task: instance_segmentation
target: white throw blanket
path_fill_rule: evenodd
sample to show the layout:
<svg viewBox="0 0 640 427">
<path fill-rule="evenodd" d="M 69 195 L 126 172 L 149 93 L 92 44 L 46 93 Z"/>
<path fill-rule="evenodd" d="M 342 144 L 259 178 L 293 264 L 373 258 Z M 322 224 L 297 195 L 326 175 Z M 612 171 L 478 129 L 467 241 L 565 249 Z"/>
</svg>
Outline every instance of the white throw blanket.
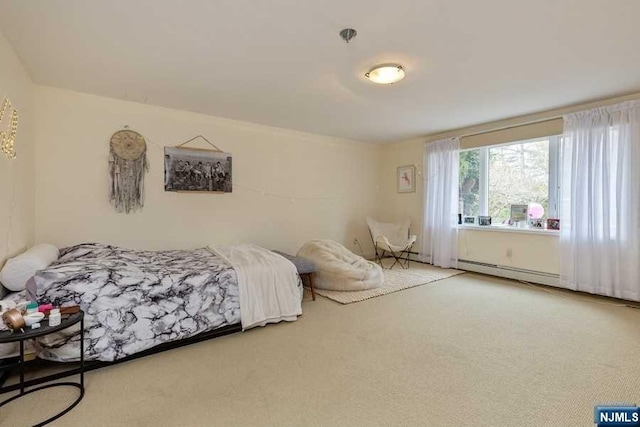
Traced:
<svg viewBox="0 0 640 427">
<path fill-rule="evenodd" d="M 302 312 L 300 291 L 298 287 L 298 275 L 295 265 L 283 257 L 273 252 L 253 244 L 240 244 L 231 246 L 209 246 L 209 249 L 227 261 L 236 272 L 239 290 L 239 296 L 241 320 L 243 330 L 281 321 L 294 321 Z"/>
</svg>

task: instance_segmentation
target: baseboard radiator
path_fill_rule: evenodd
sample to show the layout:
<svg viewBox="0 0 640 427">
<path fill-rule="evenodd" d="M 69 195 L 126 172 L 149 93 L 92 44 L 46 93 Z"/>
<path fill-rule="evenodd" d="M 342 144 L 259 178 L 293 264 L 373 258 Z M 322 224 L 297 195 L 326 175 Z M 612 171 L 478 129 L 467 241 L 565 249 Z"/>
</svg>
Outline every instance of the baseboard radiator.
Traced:
<svg viewBox="0 0 640 427">
<path fill-rule="evenodd" d="M 484 263 L 468 260 L 459 259 L 458 264 L 458 269 L 471 272 L 475 272 L 488 275 L 525 282 L 539 284 L 564 289 L 569 289 L 562 286 L 560 282 L 560 276 L 556 274 L 530 270 L 488 263 Z M 420 254 L 415 254 L 410 257 L 411 261 L 429 263 L 430 261 L 430 255 L 424 256 Z M 629 300 L 620 299 L 603 296 L 621 302 L 628 307 L 640 310 L 640 306 L 635 300 L 628 304 Z M 602 295 L 585 293 L 589 295 L 604 296 Z M 583 293 L 578 291 L 575 292 Z"/>
<path fill-rule="evenodd" d="M 458 270 L 474 272 L 510 279 L 545 285 L 557 287 L 561 287 L 559 275 L 555 274 L 530 270 L 488 263 L 484 263 L 468 260 L 458 260 Z M 430 255 L 425 256 L 413 251 L 410 255 L 410 260 L 415 262 L 430 263 Z M 366 259 L 375 260 L 375 254 L 372 254 Z"/>
<path fill-rule="evenodd" d="M 460 259 L 458 262 L 458 269 L 466 271 L 474 272 L 510 279 L 545 285 L 557 287 L 561 287 L 559 274 L 548 273 L 495 264 L 478 262 L 469 260 Z M 413 261 L 430 263 L 430 256 L 415 253 L 409 258 Z"/>
<path fill-rule="evenodd" d="M 483 263 L 467 260 L 459 260 L 458 265 L 458 269 L 496 276 L 511 279 L 557 287 L 560 287 L 560 280 L 559 275 L 555 274 L 536 271 L 492 264 Z"/>
</svg>

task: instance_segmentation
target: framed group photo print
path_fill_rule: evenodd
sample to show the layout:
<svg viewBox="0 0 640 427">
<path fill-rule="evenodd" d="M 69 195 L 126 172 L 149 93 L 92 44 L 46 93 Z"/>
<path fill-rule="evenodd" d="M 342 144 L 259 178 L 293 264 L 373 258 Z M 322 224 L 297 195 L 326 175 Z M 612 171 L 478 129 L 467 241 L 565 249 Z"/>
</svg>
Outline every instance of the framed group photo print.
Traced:
<svg viewBox="0 0 640 427">
<path fill-rule="evenodd" d="M 228 193 L 232 192 L 232 154 L 209 150 L 175 147 L 165 147 L 165 191 L 182 192 L 215 192 Z"/>
</svg>

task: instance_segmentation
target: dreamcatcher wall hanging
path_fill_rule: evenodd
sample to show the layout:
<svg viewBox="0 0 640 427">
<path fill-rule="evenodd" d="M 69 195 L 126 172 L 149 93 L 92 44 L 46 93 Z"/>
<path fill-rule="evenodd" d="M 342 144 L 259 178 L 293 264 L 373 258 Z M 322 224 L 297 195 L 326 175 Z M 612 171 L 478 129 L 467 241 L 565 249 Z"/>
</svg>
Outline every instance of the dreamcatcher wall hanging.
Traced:
<svg viewBox="0 0 640 427">
<path fill-rule="evenodd" d="M 128 213 L 142 208 L 144 204 L 144 176 L 148 169 L 148 164 L 146 156 L 146 142 L 142 135 L 126 128 L 113 134 L 110 141 L 110 147 L 109 168 L 111 181 L 110 186 L 110 201 L 118 213 Z"/>
<path fill-rule="evenodd" d="M 16 159 L 15 142 L 18 126 L 18 112 L 12 105 L 9 99 L 5 97 L 0 107 L 0 125 L 3 129 L 0 133 L 0 150 L 5 154 L 8 159 Z M 2 122 L 4 117 L 11 110 L 9 121 L 8 131 L 5 131 Z"/>
</svg>

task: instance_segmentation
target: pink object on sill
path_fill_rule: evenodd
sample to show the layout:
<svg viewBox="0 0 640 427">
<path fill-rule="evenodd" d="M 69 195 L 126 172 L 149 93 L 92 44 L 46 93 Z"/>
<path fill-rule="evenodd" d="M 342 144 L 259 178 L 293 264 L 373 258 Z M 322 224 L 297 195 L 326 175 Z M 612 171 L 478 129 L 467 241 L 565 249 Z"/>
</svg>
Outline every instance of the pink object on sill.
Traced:
<svg viewBox="0 0 640 427">
<path fill-rule="evenodd" d="M 528 214 L 530 219 L 539 219 L 543 217 L 545 212 L 544 208 L 541 204 L 537 203 L 530 203 L 528 207 Z"/>
</svg>

